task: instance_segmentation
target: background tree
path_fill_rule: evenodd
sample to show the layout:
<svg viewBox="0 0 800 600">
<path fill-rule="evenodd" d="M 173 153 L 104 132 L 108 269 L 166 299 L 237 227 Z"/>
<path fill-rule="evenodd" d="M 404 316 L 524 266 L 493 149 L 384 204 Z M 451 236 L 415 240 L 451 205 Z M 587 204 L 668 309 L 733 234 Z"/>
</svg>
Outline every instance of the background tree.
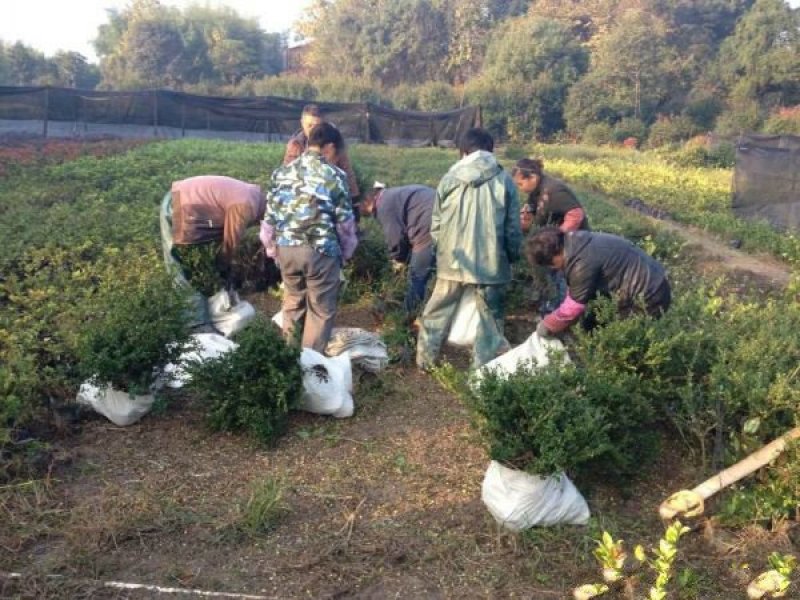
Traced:
<svg viewBox="0 0 800 600">
<path fill-rule="evenodd" d="M 334 2 L 319 0 L 311 9 L 303 27 L 304 34 L 314 39 L 309 57 L 309 66 L 315 74 L 337 73 L 343 76 L 364 77 L 375 81 L 376 85 L 392 86 L 404 82 L 418 82 L 445 77 L 447 67 L 448 30 L 444 12 L 432 0 L 338 0 Z"/>
<path fill-rule="evenodd" d="M 54 85 L 65 87 L 72 87 L 84 89 L 94 89 L 100 80 L 100 73 L 98 68 L 87 61 L 86 57 L 77 52 L 69 51 L 59 51 L 48 61 L 52 64 L 55 77 Z"/>
<path fill-rule="evenodd" d="M 38 77 L 46 74 L 46 61 L 42 53 L 17 41 L 6 50 L 6 57 L 11 83 L 15 85 L 30 85 L 35 84 Z"/>
<path fill-rule="evenodd" d="M 722 43 L 717 60 L 717 70 L 724 88 L 729 91 L 729 105 L 731 110 L 764 112 L 778 106 L 788 106 L 800 103 L 800 18 L 797 10 L 792 10 L 783 0 L 757 0 L 738 23 L 733 34 Z"/>
<path fill-rule="evenodd" d="M 565 110 L 570 130 L 581 131 L 589 124 L 599 120 L 612 124 L 627 116 L 649 123 L 654 120 L 658 112 L 666 108 L 671 96 L 688 86 L 688 82 L 682 81 L 675 51 L 668 43 L 668 29 L 665 23 L 652 13 L 636 10 L 630 10 L 621 16 L 609 31 L 598 39 L 593 54 L 589 73 L 571 89 Z"/>
<path fill-rule="evenodd" d="M 532 15 L 509 19 L 499 26 L 492 36 L 481 77 L 485 83 L 472 89 L 490 89 L 493 84 L 501 95 L 505 96 L 504 104 L 509 107 L 506 124 L 519 133 L 527 129 L 533 135 L 541 137 L 550 135 L 564 127 L 563 108 L 568 90 L 586 70 L 588 63 L 588 55 L 568 27 L 554 20 L 545 19 Z"/>
<path fill-rule="evenodd" d="M 121 11 L 109 11 L 109 22 L 100 27 L 94 45 L 100 59 L 103 87 L 112 89 L 138 87 L 175 87 L 180 89 L 187 85 L 205 84 L 210 87 L 235 84 L 246 78 L 255 78 L 278 73 L 282 66 L 282 48 L 280 34 L 266 34 L 260 27 L 256 19 L 245 19 L 228 7 L 191 6 L 184 11 L 163 6 L 156 0 L 135 0 L 129 7 Z"/>
</svg>

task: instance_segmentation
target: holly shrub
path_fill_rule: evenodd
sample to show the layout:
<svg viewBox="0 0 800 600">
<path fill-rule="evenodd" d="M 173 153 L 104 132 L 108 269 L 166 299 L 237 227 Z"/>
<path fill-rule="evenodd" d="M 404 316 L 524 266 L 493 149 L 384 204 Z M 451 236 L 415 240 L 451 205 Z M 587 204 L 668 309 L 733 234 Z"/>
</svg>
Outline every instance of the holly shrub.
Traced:
<svg viewBox="0 0 800 600">
<path fill-rule="evenodd" d="M 302 389 L 302 370 L 299 364 L 299 350 L 286 344 L 277 328 L 265 318 L 259 317 L 235 336 L 237 348 L 214 359 L 190 365 L 188 371 L 192 378 L 188 387 L 205 407 L 209 426 L 214 430 L 249 432 L 262 443 L 268 444 L 274 442 L 284 431 L 288 412 L 298 399 Z"/>
</svg>

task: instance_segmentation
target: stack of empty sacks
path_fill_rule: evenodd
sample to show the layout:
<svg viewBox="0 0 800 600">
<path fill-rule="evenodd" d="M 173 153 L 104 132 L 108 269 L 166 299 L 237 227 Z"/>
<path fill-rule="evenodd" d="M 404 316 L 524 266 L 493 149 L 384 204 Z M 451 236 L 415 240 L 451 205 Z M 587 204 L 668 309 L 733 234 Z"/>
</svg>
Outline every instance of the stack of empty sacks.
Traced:
<svg viewBox="0 0 800 600">
<path fill-rule="evenodd" d="M 367 371 L 376 373 L 388 366 L 389 358 L 387 348 L 385 344 L 377 333 L 354 327 L 335 327 L 325 351 L 328 356 L 338 356 L 347 352 L 352 362 Z M 283 314 L 280 310 L 272 318 L 273 323 L 281 329 L 283 325 Z"/>
</svg>

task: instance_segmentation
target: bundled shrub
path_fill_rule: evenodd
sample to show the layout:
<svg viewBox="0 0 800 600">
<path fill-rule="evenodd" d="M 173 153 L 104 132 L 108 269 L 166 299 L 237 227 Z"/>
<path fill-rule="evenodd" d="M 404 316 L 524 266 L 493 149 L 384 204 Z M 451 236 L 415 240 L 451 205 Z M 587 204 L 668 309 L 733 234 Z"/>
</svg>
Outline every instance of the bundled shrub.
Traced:
<svg viewBox="0 0 800 600">
<path fill-rule="evenodd" d="M 167 273 L 155 273 L 137 285 L 110 283 L 100 291 L 94 303 L 96 313 L 84 326 L 80 337 L 78 353 L 81 373 L 100 385 L 110 385 L 116 389 L 136 394 L 148 393 L 166 364 L 175 361 L 186 348 L 190 338 L 187 320 L 188 304 L 185 292 L 175 288 Z"/>
<path fill-rule="evenodd" d="M 204 295 L 209 297 L 225 287 L 229 280 L 236 289 L 262 291 L 280 281 L 279 271 L 273 262 L 266 257 L 263 246 L 258 237 L 257 228 L 251 226 L 242 238 L 236 250 L 230 265 L 226 264 L 221 255 L 221 242 L 213 241 L 202 244 L 195 244 L 184 246 L 176 246 L 172 251 L 178 256 L 186 277 L 192 287 Z"/>
<path fill-rule="evenodd" d="M 276 327 L 263 317 L 259 317 L 236 336 L 237 348 L 215 359 L 191 365 L 188 370 L 191 377 L 190 388 L 206 409 L 208 425 L 214 430 L 248 432 L 261 442 L 267 444 L 273 443 L 284 431 L 288 412 L 298 399 L 302 388 L 302 372 L 299 362 L 299 350 L 286 344 Z"/>
<path fill-rule="evenodd" d="M 562 471 L 573 472 L 608 452 L 612 447 L 606 420 L 600 407 L 593 405 L 581 391 L 581 373 L 573 367 L 562 370 L 558 366 L 549 365 L 539 370 L 529 364 L 507 378 L 492 373 L 482 379 L 473 398 L 472 407 L 478 418 L 479 428 L 489 449 L 490 458 L 536 474 L 547 475 Z"/>
<path fill-rule="evenodd" d="M 636 389 L 636 378 L 624 372 L 561 366 L 554 362 L 541 368 L 528 364 L 507 378 L 490 374 L 481 379 L 475 392 L 467 394 L 480 430 L 488 447 L 491 458 L 536 474 L 546 475 L 561 471 L 577 476 L 598 472 L 630 475 L 644 461 L 653 455 L 654 441 L 650 427 L 653 420 L 653 410 Z"/>
</svg>

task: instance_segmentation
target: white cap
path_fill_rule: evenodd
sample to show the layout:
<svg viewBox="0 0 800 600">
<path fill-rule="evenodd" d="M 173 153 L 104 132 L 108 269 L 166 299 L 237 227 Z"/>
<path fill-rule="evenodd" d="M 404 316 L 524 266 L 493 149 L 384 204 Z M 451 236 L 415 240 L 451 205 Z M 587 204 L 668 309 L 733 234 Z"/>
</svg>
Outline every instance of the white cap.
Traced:
<svg viewBox="0 0 800 600">
<path fill-rule="evenodd" d="M 387 185 L 383 183 L 376 180 L 374 183 L 373 188 L 374 189 L 384 189 L 388 186 Z"/>
</svg>

